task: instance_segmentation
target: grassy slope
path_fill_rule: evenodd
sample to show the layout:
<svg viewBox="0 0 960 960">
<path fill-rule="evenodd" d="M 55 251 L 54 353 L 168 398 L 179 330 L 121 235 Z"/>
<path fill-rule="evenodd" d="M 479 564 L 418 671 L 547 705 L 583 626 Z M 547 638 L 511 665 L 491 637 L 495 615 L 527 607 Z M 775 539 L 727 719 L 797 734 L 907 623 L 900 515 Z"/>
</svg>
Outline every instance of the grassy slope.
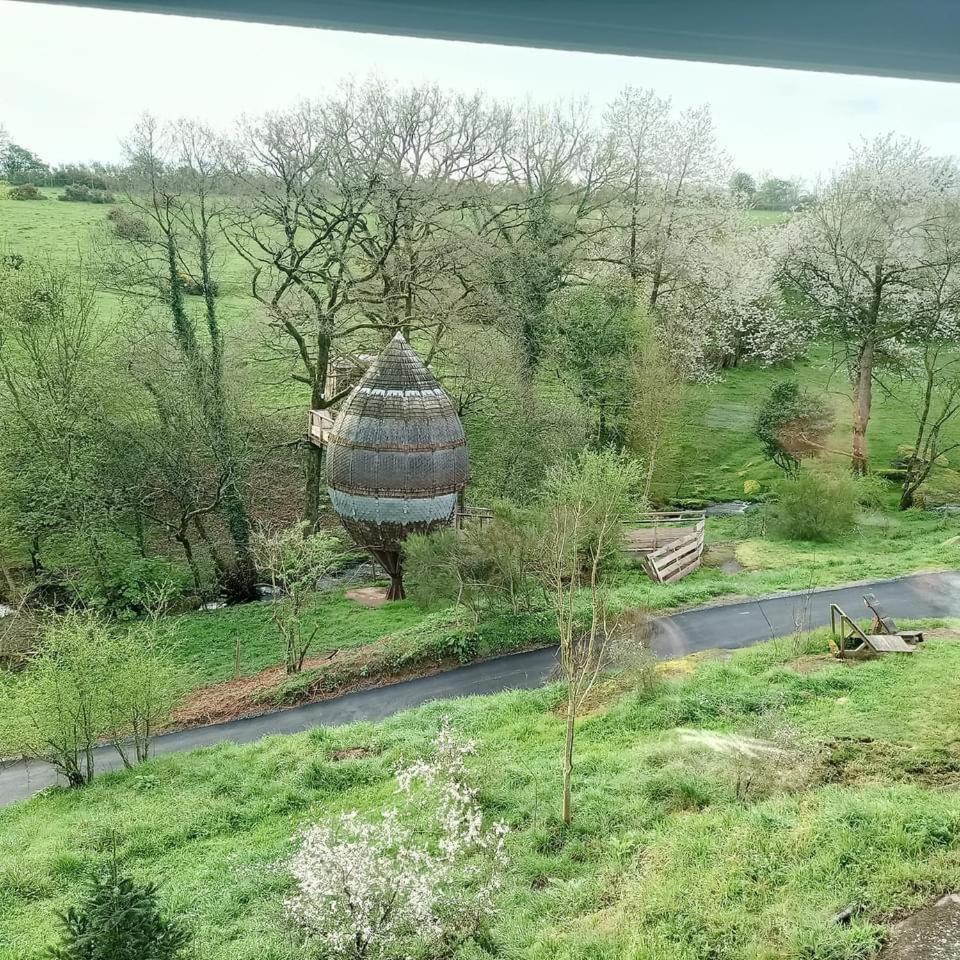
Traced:
<svg viewBox="0 0 960 960">
<path fill-rule="evenodd" d="M 656 607 L 670 607 L 735 593 L 754 595 L 777 589 L 803 589 L 809 586 L 901 573 L 928 566 L 956 564 L 960 558 L 956 546 L 941 547 L 956 531 L 956 524 L 913 515 L 902 517 L 866 517 L 852 540 L 836 545 L 783 544 L 764 539 L 753 521 L 710 521 L 710 535 L 713 540 L 737 541 L 736 557 L 752 572 L 731 576 L 709 568 L 673 587 L 656 587 L 640 574 L 626 576 L 618 592 L 623 602 Z M 719 384 L 692 388 L 690 424 L 679 441 L 679 460 L 664 479 L 659 492 L 665 496 L 703 496 L 714 499 L 738 497 L 746 479 L 759 479 L 768 489 L 778 478 L 776 468 L 763 459 L 751 431 L 755 409 L 772 382 L 794 375 L 812 389 L 824 390 L 839 383 L 825 350 L 820 349 L 794 371 L 746 369 L 730 370 Z M 178 631 L 184 660 L 200 684 L 229 678 L 233 673 L 236 635 L 241 635 L 241 669 L 246 674 L 276 661 L 277 647 L 265 606 L 255 606 L 182 618 Z M 103 223 L 107 207 L 55 201 L 56 190 L 48 190 L 51 199 L 43 203 L 15 202 L 0 196 L 0 248 L 32 255 L 49 255 L 70 263 L 78 254 L 89 255 L 89 235 Z M 325 621 L 317 642 L 317 651 L 355 646 L 416 624 L 421 616 L 408 603 L 383 611 L 362 610 L 340 597 L 319 601 L 314 615 Z M 870 439 L 876 463 L 885 465 L 900 443 L 908 442 L 913 428 L 908 410 L 890 398 L 877 395 Z M 242 266 L 234 256 L 226 258 L 226 285 L 220 308 L 228 322 L 242 322 L 251 304 L 242 295 Z M 840 394 L 831 394 L 836 405 L 838 429 L 832 445 L 845 451 L 849 426 L 849 402 Z M 264 402 L 274 405 L 294 397 L 280 375 L 261 385 Z M 939 470 L 932 485 L 947 493 L 958 488 L 958 476 L 954 470 Z M 102 308 L 107 318 L 118 318 L 118 302 L 104 295 Z M 481 445 L 491 439 L 480 428 L 471 428 L 472 442 Z"/>
<path fill-rule="evenodd" d="M 283 649 L 270 615 L 270 603 L 253 603 L 216 611 L 192 613 L 179 617 L 173 626 L 174 647 L 198 685 L 226 680 L 234 677 L 236 645 L 239 636 L 241 675 L 251 674 L 282 661 Z M 305 630 L 310 631 L 318 621 L 321 625 L 311 650 L 315 654 L 355 647 L 408 627 L 420 621 L 424 615 L 408 600 L 373 609 L 362 607 L 338 593 L 319 597 L 305 617 Z"/>
<path fill-rule="evenodd" d="M 960 884 L 960 794 L 952 790 L 960 764 L 960 642 L 933 638 L 917 655 L 852 665 L 797 654 L 825 649 L 822 633 L 804 641 L 777 641 L 651 685 L 605 691 L 581 726 L 578 742 L 574 827 L 566 835 L 555 821 L 562 728 L 558 688 L 432 705 L 388 721 L 164 758 L 132 772 L 108 775 L 83 792 L 55 792 L 0 812 L 0 959 L 37 960 L 54 933 L 54 910 L 74 901 L 86 875 L 107 856 L 113 833 L 134 873 L 161 881 L 165 901 L 197 930 L 197 956 L 209 960 L 279 960 L 302 955 L 281 928 L 281 903 L 286 880 L 273 866 L 286 855 L 297 826 L 352 807 L 374 814 L 394 800 L 391 771 L 401 759 L 423 751 L 443 712 L 481 744 L 476 762 L 482 800 L 492 815 L 508 820 L 513 863 L 489 953 L 469 952 L 468 957 L 672 960 L 852 960 L 870 955 L 886 918 Z M 775 761 L 753 762 L 707 748 L 685 729 L 773 738 L 787 753 Z M 358 744 L 373 749 L 366 758 L 335 762 L 333 750 Z M 863 910 L 848 929 L 832 923 L 832 915 L 852 902 Z"/>
<path fill-rule="evenodd" d="M 794 376 L 809 388 L 829 395 L 837 414 L 837 430 L 831 446 L 844 453 L 849 445 L 850 405 L 842 375 L 837 374 L 825 347 L 813 350 L 809 360 L 792 370 L 737 369 L 726 372 L 720 383 L 691 389 L 689 424 L 679 441 L 679 463 L 669 470 L 659 486 L 660 495 L 720 499 L 742 496 L 744 480 L 756 479 L 767 484 L 778 477 L 776 468 L 764 460 L 751 430 L 757 406 L 774 381 Z M 46 189 L 47 202 L 18 202 L 7 199 L 5 189 L 0 188 L 0 250 L 32 256 L 48 256 L 65 264 L 75 263 L 78 256 L 90 258 L 91 234 L 102 227 L 109 207 L 93 204 L 60 202 L 54 199 L 60 190 Z M 871 451 L 877 466 L 887 466 L 898 445 L 912 442 L 914 429 L 910 405 L 877 390 L 869 436 Z M 253 309 L 244 287 L 244 263 L 226 245 L 222 245 L 222 296 L 219 302 L 224 323 L 246 325 Z M 265 403 L 275 406 L 297 402 L 303 391 L 287 380 L 283 371 L 266 370 L 256 392 Z M 932 487 L 958 491 L 960 479 L 954 470 L 936 472 Z M 106 319 L 119 319 L 119 305 L 113 297 L 103 294 L 101 310 Z M 766 223 L 782 220 L 784 215 L 767 211 L 750 211 L 751 218 Z M 472 439 L 477 443 L 487 442 L 483 429 L 472 427 Z M 960 438 L 960 424 L 946 435 L 949 442 Z"/>
<path fill-rule="evenodd" d="M 895 576 L 922 569 L 960 568 L 960 518 L 911 511 L 897 515 L 864 513 L 854 534 L 841 542 L 829 544 L 798 543 L 761 536 L 763 515 L 711 519 L 708 536 L 715 550 L 734 555 L 746 569 L 733 575 L 708 565 L 677 584 L 657 585 L 635 566 L 624 570 L 613 587 L 612 601 L 623 608 L 666 609 L 708 602 L 719 597 L 764 595 L 780 590 L 802 590 L 835 584 Z M 282 653 L 270 616 L 270 604 L 251 604 L 222 610 L 184 615 L 177 620 L 174 632 L 176 647 L 198 686 L 229 679 L 234 676 L 235 648 L 238 635 L 241 641 L 241 673 L 245 675 L 277 663 Z M 322 624 L 312 651 L 318 653 L 357 646 L 390 636 L 398 641 L 397 655 L 412 660 L 436 658 L 442 633 L 473 634 L 466 615 L 458 627 L 441 615 L 432 621 L 409 600 L 376 609 L 363 608 L 339 593 L 320 598 L 308 616 L 308 628 L 318 621 Z M 549 617 L 533 614 L 484 622 L 465 653 L 492 653 L 553 639 Z"/>
<path fill-rule="evenodd" d="M 828 446 L 837 453 L 826 458 L 838 464 L 845 460 L 850 446 L 852 402 L 842 372 L 837 372 L 827 347 L 813 348 L 808 361 L 788 370 L 743 368 L 726 371 L 720 383 L 691 388 L 691 417 L 680 442 L 680 466 L 674 468 L 661 486 L 661 493 L 668 496 L 700 496 L 715 500 L 743 496 L 743 482 L 749 479 L 759 480 L 767 488 L 780 477 L 778 469 L 763 457 L 760 445 L 753 434 L 753 424 L 759 404 L 774 383 L 784 379 L 797 379 L 808 389 L 825 397 L 833 406 L 837 426 Z M 876 390 L 868 438 L 871 457 L 876 468 L 888 467 L 900 444 L 913 444 L 916 430 L 911 391 L 898 385 L 894 396 Z M 955 469 L 937 469 L 928 485 L 932 490 L 957 495 L 960 491 L 960 476 Z M 954 422 L 944 436 L 946 444 L 960 440 L 960 424 Z"/>
</svg>

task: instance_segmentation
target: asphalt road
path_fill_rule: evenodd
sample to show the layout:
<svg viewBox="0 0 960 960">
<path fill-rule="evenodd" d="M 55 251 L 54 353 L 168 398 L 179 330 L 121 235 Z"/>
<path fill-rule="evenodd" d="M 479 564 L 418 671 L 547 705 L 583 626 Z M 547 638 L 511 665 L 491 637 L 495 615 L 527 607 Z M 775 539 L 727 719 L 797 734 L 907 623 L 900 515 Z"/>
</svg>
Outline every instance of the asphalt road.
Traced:
<svg viewBox="0 0 960 960">
<path fill-rule="evenodd" d="M 695 608 L 651 621 L 647 641 L 660 659 L 672 659 L 703 650 L 741 648 L 779 636 L 828 624 L 830 603 L 837 603 L 856 619 L 866 615 L 862 597 L 867 592 L 875 593 L 889 615 L 902 619 L 960 616 L 960 572 L 922 574 L 848 587 Z M 257 717 L 167 734 L 155 739 L 152 750 L 156 756 L 225 742 L 247 743 L 269 735 L 303 732 L 318 726 L 337 726 L 359 721 L 376 721 L 432 700 L 487 694 L 510 689 L 533 689 L 546 683 L 555 673 L 556 658 L 553 648 L 495 658 L 444 672 Z M 0 806 L 16 802 L 58 782 L 54 770 L 45 764 L 16 762 L 0 768 Z M 98 772 L 114 769 L 122 765 L 113 748 L 100 748 L 95 758 Z"/>
</svg>

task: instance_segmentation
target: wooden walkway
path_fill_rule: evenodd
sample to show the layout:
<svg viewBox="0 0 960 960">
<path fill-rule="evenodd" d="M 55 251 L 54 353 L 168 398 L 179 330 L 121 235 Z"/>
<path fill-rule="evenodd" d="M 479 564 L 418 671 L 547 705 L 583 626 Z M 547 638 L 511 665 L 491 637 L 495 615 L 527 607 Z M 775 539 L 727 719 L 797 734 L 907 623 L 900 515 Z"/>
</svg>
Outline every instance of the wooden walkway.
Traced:
<svg viewBox="0 0 960 960">
<path fill-rule="evenodd" d="M 654 511 L 642 515 L 638 518 L 627 523 L 623 538 L 623 549 L 628 555 L 642 560 L 652 580 L 659 583 L 676 582 L 699 568 L 704 550 L 705 514 L 701 511 Z"/>
</svg>

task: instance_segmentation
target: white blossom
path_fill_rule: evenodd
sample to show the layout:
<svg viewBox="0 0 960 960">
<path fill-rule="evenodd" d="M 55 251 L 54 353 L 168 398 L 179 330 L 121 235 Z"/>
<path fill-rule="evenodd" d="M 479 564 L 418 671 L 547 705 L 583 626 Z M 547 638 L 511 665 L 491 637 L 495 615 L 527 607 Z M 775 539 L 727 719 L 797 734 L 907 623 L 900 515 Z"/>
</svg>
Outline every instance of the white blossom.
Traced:
<svg viewBox="0 0 960 960">
<path fill-rule="evenodd" d="M 352 810 L 329 823 L 309 826 L 300 833 L 298 848 L 288 865 L 297 889 L 286 901 L 288 916 L 326 956 L 341 958 L 384 958 L 404 955 L 405 946 L 417 940 L 422 945 L 457 942 L 475 933 L 494 913 L 494 897 L 502 883 L 507 862 L 504 823 L 487 824 L 477 798 L 477 792 L 467 781 L 466 759 L 475 752 L 475 742 L 459 740 L 445 720 L 435 740 L 433 756 L 401 768 L 396 775 L 402 805 L 387 810 L 377 819 L 369 822 Z"/>
</svg>

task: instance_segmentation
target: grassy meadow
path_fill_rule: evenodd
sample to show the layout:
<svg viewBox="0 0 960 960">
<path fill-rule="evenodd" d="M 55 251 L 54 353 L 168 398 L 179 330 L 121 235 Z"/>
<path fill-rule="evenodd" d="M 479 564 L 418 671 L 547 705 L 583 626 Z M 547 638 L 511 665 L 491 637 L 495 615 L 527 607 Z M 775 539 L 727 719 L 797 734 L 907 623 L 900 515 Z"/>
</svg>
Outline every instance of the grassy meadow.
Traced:
<svg viewBox="0 0 960 960">
<path fill-rule="evenodd" d="M 159 883 L 164 902 L 196 935 L 189 960 L 291 960 L 306 954 L 283 920 L 283 898 L 291 883 L 282 866 L 299 827 L 353 808 L 372 819 L 396 801 L 393 772 L 400 763 L 424 754 L 444 715 L 479 744 L 473 772 L 488 815 L 508 822 L 511 865 L 488 939 L 460 949 L 456 960 L 859 960 L 873 956 L 893 919 L 960 883 L 960 623 L 926 624 L 932 635 L 916 655 L 857 664 L 834 661 L 824 632 L 782 639 L 722 658 L 700 657 L 655 668 L 645 661 L 604 680 L 594 692 L 577 740 L 573 826 L 565 830 L 558 818 L 564 692 L 560 687 L 434 704 L 389 720 L 171 756 L 100 778 L 81 790 L 54 790 L 0 811 L 0 960 L 40 960 L 56 935 L 56 913 L 77 902 L 86 880 L 116 850 L 134 876 Z M 745 515 L 709 519 L 705 566 L 676 585 L 654 585 L 639 567 L 626 565 L 610 578 L 612 609 L 662 611 L 738 596 L 750 597 L 960 566 L 960 516 L 926 510 L 894 511 L 897 487 L 879 480 L 865 487 L 854 529 L 834 543 L 797 542 L 777 535 L 773 507 L 764 501 Z M 475 621 L 462 609 L 421 610 L 410 600 L 372 609 L 359 606 L 340 589 L 315 596 L 304 626 L 318 630 L 308 670 L 255 691 L 265 709 L 381 678 L 554 641 L 555 626 L 544 610 Z M 759 482 L 761 502 L 774 495 L 780 477 L 752 433 L 757 406 L 775 382 L 789 376 L 831 399 L 837 418 L 830 463 L 841 469 L 850 436 L 850 400 L 825 345 L 789 369 L 733 368 L 718 383 L 690 386 L 681 426 L 668 444 L 655 491 L 661 502 L 742 499 L 746 481 Z M 195 689 L 223 685 L 275 666 L 283 657 L 268 603 L 179 614 L 170 620 L 171 649 Z M 0 251 L 93 265 L 91 235 L 102 226 L 108 207 L 56 201 L 50 189 L 46 203 L 13 202 L 0 194 Z M 254 304 L 243 289 L 244 266 L 225 248 L 220 310 L 225 327 L 238 334 L 256 400 L 272 411 L 296 410 L 304 397 L 279 364 L 250 363 L 257 341 Z M 878 390 L 869 437 L 874 464 L 884 468 L 914 432 L 910 403 Z M 930 500 L 960 499 L 960 475 L 951 463 L 936 470 L 929 485 Z M 118 299 L 101 293 L 101 316 L 106 324 L 126 322 Z M 467 423 L 475 453 L 491 440 L 489 425 Z M 850 906 L 853 921 L 839 926 L 833 917 Z M 781 214 L 755 214 L 757 221 L 774 222 Z"/>
<path fill-rule="evenodd" d="M 924 625 L 933 633 L 915 656 L 844 665 L 829 657 L 823 632 L 775 641 L 721 660 L 700 659 L 613 678 L 596 693 L 578 734 L 573 827 L 564 832 L 558 821 L 562 688 L 434 704 L 378 724 L 332 729 L 157 759 L 131 772 L 106 775 L 80 791 L 52 791 L 0 812 L 0 958 L 38 960 L 55 934 L 55 912 L 75 902 L 84 881 L 114 846 L 135 876 L 160 881 L 164 903 L 194 928 L 196 960 L 291 960 L 304 954 L 282 921 L 282 900 L 289 883 L 281 865 L 299 826 L 353 808 L 372 818 L 395 801 L 394 767 L 425 752 L 443 714 L 480 745 L 472 769 L 487 813 L 508 822 L 511 865 L 488 942 L 461 950 L 461 960 L 485 958 L 687 960 L 856 960 L 873 955 L 891 918 L 960 884 L 960 712 L 960 644 L 955 623 Z M 852 905 L 853 922 L 842 927 L 832 917 Z M 365 748 L 341 760 L 339 750 Z"/>
</svg>

